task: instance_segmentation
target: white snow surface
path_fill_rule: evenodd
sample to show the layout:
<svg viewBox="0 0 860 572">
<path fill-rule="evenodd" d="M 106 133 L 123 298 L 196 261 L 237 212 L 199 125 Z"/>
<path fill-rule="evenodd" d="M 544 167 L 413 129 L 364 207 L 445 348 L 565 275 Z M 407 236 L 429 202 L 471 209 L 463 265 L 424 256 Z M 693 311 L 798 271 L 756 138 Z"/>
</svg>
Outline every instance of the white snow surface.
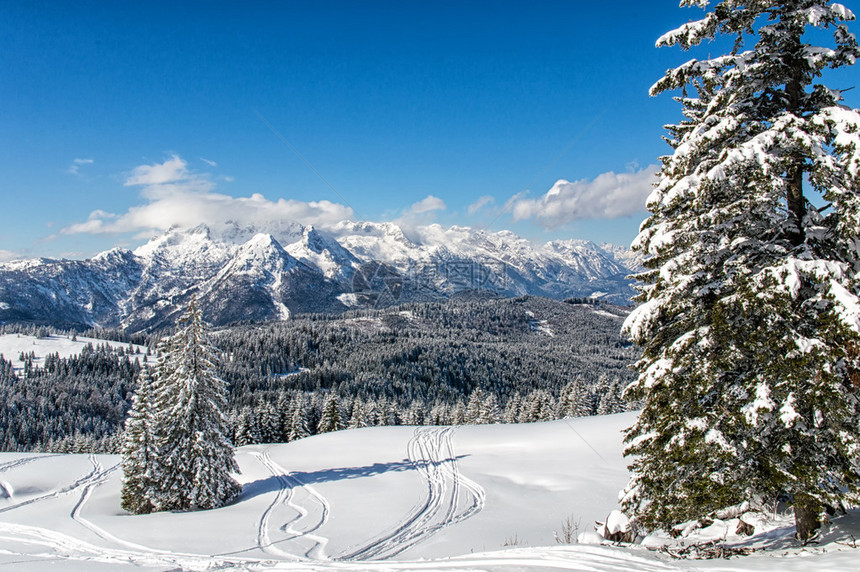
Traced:
<svg viewBox="0 0 860 572">
<path fill-rule="evenodd" d="M 549 337 L 554 337 L 554 332 L 548 320 L 539 320 L 531 322 L 531 327 L 532 331 L 539 332 Z"/>
<path fill-rule="evenodd" d="M 856 570 L 860 552 L 836 541 L 801 550 L 785 539 L 790 527 L 766 526 L 748 514 L 742 517 L 766 532 L 739 542 L 771 549 L 729 560 L 675 560 L 640 545 L 625 548 L 601 543 L 593 522 L 611 520 L 613 528 L 623 529 L 623 516 L 615 512 L 617 494 L 629 478 L 622 455 L 621 430 L 634 421 L 634 413 L 523 425 L 365 428 L 321 435 L 286 444 L 246 446 L 237 451 L 244 491 L 233 505 L 210 511 L 132 516 L 120 510 L 121 462 L 119 456 L 0 453 L 0 569 L 39 572 L 58 569 L 76 571 L 129 570 L 251 570 L 344 571 L 467 570 L 517 571 L 568 570 L 648 572 L 670 570 Z M 556 545 L 554 535 L 568 517 L 579 525 L 580 544 Z M 719 521 L 697 533 L 699 538 L 731 537 L 738 519 Z M 852 514 L 839 532 L 841 540 L 860 531 L 860 517 Z M 646 544 L 655 545 L 670 539 L 649 536 Z"/>
<path fill-rule="evenodd" d="M 79 355 L 87 344 L 91 344 L 95 347 L 101 345 L 106 344 L 114 348 L 132 349 L 136 352 L 140 352 L 141 361 L 147 350 L 145 346 L 135 345 L 127 343 L 77 336 L 76 341 L 72 341 L 70 337 L 53 335 L 43 338 L 22 334 L 5 334 L 0 336 L 0 354 L 7 360 L 11 361 L 16 371 L 23 370 L 24 362 L 18 359 L 21 353 L 35 353 L 34 365 L 42 366 L 46 355 L 56 352 L 62 358 L 67 358 L 73 355 Z M 151 357 L 153 363 L 155 358 Z"/>
</svg>

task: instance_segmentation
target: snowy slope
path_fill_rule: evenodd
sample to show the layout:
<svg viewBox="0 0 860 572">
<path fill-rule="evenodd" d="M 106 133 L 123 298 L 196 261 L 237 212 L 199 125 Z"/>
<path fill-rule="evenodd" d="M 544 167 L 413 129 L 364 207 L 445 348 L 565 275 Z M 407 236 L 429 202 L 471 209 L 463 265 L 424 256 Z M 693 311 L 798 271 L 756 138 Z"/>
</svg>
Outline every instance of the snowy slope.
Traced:
<svg viewBox="0 0 860 572">
<path fill-rule="evenodd" d="M 557 545 L 552 535 L 569 515 L 587 531 L 590 523 L 606 516 L 627 476 L 621 453 L 620 430 L 632 421 L 631 414 L 526 425 L 462 427 L 394 427 L 361 429 L 317 436 L 288 444 L 243 447 L 238 454 L 244 491 L 236 504 L 205 512 L 130 516 L 119 509 L 120 473 L 118 456 L 0 454 L 0 567 L 35 572 L 58 568 L 65 570 L 528 570 L 762 570 L 857 569 L 860 553 L 836 542 L 815 548 L 796 550 L 779 530 L 758 543 L 781 548 L 740 559 L 708 561 L 674 561 L 650 550 L 585 544 Z M 860 519 L 851 516 L 838 532 L 843 540 L 860 531 Z"/>
<path fill-rule="evenodd" d="M 24 362 L 18 359 L 21 354 L 35 353 L 34 365 L 43 366 L 45 356 L 51 353 L 56 353 L 62 358 L 67 358 L 74 355 L 79 355 L 87 344 L 95 346 L 106 344 L 111 347 L 130 350 L 134 353 L 146 354 L 147 348 L 143 346 L 80 336 L 73 342 L 69 336 L 49 336 L 42 338 L 21 334 L 5 334 L 0 336 L 0 354 L 7 360 L 11 361 L 15 370 L 21 370 L 24 366 Z"/>
</svg>

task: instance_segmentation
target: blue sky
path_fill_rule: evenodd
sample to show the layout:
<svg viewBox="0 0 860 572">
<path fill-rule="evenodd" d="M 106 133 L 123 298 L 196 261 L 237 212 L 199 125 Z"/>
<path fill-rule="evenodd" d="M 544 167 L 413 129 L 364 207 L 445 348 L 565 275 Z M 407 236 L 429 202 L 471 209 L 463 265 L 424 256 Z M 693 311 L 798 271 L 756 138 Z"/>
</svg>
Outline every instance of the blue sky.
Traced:
<svg viewBox="0 0 860 572">
<path fill-rule="evenodd" d="M 671 0 L 616 2 L 541 1 L 329 2 L 47 2 L 7 0 L 0 7 L 0 198 L 7 207 L 0 215 L 0 258 L 37 255 L 79 258 L 115 246 L 134 246 L 166 226 L 232 216 L 245 222 L 276 215 L 322 226 L 340 217 L 509 229 L 532 239 L 579 238 L 628 244 L 644 216 L 644 198 L 658 157 L 667 152 L 661 125 L 679 119 L 678 108 L 668 95 L 649 99 L 648 89 L 666 69 L 692 57 L 676 49 L 655 49 L 658 36 L 702 13 Z M 547 210 L 540 200 L 560 178 L 574 183 L 556 189 L 579 198 L 564 209 Z M 834 88 L 856 84 L 856 70 L 838 76 Z"/>
</svg>

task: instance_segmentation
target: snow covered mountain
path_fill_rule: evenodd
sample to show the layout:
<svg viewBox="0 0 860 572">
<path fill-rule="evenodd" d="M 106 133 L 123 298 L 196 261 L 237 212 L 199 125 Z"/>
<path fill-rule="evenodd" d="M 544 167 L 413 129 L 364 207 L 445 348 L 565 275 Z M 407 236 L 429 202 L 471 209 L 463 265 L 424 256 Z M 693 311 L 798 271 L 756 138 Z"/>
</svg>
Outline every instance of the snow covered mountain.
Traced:
<svg viewBox="0 0 860 572">
<path fill-rule="evenodd" d="M 407 232 L 396 224 L 346 221 L 324 230 L 284 222 L 255 228 L 231 226 L 216 232 L 205 226 L 168 231 L 133 251 L 115 249 L 81 261 L 37 259 L 0 264 L 0 322 L 35 322 L 71 327 L 87 326 L 120 327 L 135 331 L 170 325 L 192 295 L 200 299 L 206 319 L 216 324 L 289 318 L 295 312 L 340 312 L 349 308 L 378 307 L 404 302 L 444 299 L 453 295 L 473 294 L 512 296 L 531 294 L 560 299 L 575 296 L 592 296 L 623 304 L 634 294 L 626 277 L 635 269 L 626 264 L 635 259 L 618 248 L 578 240 L 556 241 L 537 246 L 509 231 L 489 232 L 463 227 L 426 226 Z"/>
</svg>

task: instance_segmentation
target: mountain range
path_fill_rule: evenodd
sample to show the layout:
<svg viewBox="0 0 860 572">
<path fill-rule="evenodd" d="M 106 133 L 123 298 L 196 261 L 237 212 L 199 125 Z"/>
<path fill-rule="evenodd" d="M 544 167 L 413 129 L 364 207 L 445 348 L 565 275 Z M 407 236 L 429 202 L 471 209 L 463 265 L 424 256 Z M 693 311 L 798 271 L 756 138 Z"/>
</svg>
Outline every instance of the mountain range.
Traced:
<svg viewBox="0 0 860 572">
<path fill-rule="evenodd" d="M 68 327 L 109 327 L 137 331 L 158 329 L 172 324 L 192 296 L 197 296 L 206 319 L 216 325 L 236 322 L 287 319 L 294 313 L 336 312 L 408 302 L 441 300 L 454 296 L 501 296 L 538 295 L 553 298 L 594 297 L 626 305 L 634 293 L 627 275 L 638 270 L 640 263 L 633 253 L 623 248 L 578 240 L 554 241 L 537 245 L 508 231 L 492 232 L 464 227 L 425 226 L 405 232 L 398 224 L 344 221 L 323 230 L 288 222 L 256 227 L 228 225 L 215 229 L 202 225 L 191 229 L 171 229 L 134 250 L 112 249 L 85 260 L 31 259 L 0 264 L 0 323 L 27 322 Z"/>
</svg>

